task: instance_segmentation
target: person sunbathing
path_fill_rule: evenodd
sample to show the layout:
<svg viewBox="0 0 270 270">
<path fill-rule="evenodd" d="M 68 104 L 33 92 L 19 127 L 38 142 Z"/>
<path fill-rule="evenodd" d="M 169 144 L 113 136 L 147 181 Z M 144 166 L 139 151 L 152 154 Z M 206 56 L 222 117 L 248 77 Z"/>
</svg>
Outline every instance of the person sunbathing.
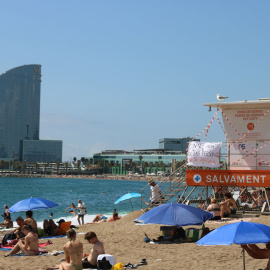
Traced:
<svg viewBox="0 0 270 270">
<path fill-rule="evenodd" d="M 13 221 L 12 221 L 10 216 L 6 216 L 5 219 L 4 223 L 0 223 L 0 226 L 3 227 L 8 228 L 12 228 L 13 226 Z"/>
<path fill-rule="evenodd" d="M 108 218 L 101 214 L 96 215 L 96 216 L 93 220 L 92 222 L 86 223 L 88 224 L 92 224 L 104 222 L 112 222 L 120 219 L 122 218 L 118 216 L 118 213 L 113 213 L 113 216 Z"/>
<path fill-rule="evenodd" d="M 66 262 L 63 262 L 59 265 L 58 265 L 51 267 L 47 267 L 46 270 L 58 269 L 63 270 L 69 270 L 73 269 L 78 270 L 82 270 L 83 247 L 83 246 L 80 241 L 76 240 L 76 231 L 73 229 L 69 229 L 66 234 L 67 236 L 68 241 L 63 247 L 63 249 L 65 253 L 66 258 Z"/>
<path fill-rule="evenodd" d="M 27 256 L 34 255 L 38 255 L 39 253 L 39 246 L 38 235 L 34 232 L 32 230 L 31 226 L 27 225 L 25 225 L 22 227 L 22 231 L 25 236 L 24 240 L 20 239 L 19 239 L 17 243 L 7 255 L 4 256 L 6 257 L 11 256 L 21 251 L 27 255 Z"/>
</svg>

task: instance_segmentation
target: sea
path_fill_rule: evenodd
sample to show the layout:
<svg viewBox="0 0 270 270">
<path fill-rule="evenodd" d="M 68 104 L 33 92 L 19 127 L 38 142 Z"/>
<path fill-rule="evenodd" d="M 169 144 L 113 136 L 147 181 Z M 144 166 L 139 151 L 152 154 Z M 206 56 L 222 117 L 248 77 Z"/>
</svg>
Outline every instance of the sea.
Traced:
<svg viewBox="0 0 270 270">
<path fill-rule="evenodd" d="M 63 218 L 66 221 L 72 221 L 72 225 L 78 225 L 77 217 L 75 217 L 65 209 L 71 205 L 71 203 L 78 204 L 78 198 L 85 202 L 87 213 L 84 218 L 85 223 L 92 221 L 97 214 L 102 214 L 106 216 L 111 216 L 115 208 L 120 216 L 124 216 L 133 210 L 137 210 L 141 209 L 141 203 L 140 198 L 133 198 L 131 202 L 130 200 L 123 201 L 118 204 L 114 204 L 116 200 L 126 193 L 141 193 L 141 189 L 145 187 L 148 181 L 118 180 L 94 179 L 72 178 L 34 178 L 8 177 L 6 178 L 0 178 L 0 210 L 2 205 L 4 214 L 4 205 L 11 206 L 20 201 L 31 197 L 36 198 L 42 198 L 52 201 L 59 205 L 48 209 L 34 210 L 34 218 L 37 222 L 39 227 L 43 228 L 43 220 L 51 218 L 50 215 L 53 214 L 52 219 L 56 222 Z M 20 212 L 16 213 L 12 213 L 11 217 L 14 222 L 14 227 L 16 224 L 15 220 L 19 216 L 25 217 L 25 212 Z M 202 195 L 202 193 L 193 194 L 193 198 Z M 176 202 L 176 195 L 171 202 Z M 5 220 L 0 216 L 0 223 Z M 146 188 L 145 190 L 146 194 L 150 191 Z"/>
</svg>

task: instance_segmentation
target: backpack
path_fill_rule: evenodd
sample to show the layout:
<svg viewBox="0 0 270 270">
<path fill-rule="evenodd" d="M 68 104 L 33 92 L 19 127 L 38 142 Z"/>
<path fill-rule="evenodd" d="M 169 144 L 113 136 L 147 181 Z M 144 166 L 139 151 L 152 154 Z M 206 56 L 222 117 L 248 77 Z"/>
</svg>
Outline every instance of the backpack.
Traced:
<svg viewBox="0 0 270 270">
<path fill-rule="evenodd" d="M 4 236 L 3 241 L 2 239 L 1 245 L 4 246 L 7 244 L 7 240 L 12 240 L 16 239 L 16 234 L 15 236 L 14 232 L 10 232 L 12 233 L 9 233 L 5 235 Z"/>
</svg>

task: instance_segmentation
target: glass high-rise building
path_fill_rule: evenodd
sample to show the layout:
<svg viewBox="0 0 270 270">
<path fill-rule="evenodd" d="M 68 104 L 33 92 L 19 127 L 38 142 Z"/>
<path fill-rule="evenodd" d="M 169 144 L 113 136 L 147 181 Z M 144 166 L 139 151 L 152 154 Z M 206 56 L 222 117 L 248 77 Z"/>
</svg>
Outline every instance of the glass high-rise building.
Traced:
<svg viewBox="0 0 270 270">
<path fill-rule="evenodd" d="M 22 160 L 25 156 L 23 153 L 24 145 L 23 141 L 39 141 L 39 145 L 42 145 L 42 140 L 39 140 L 40 114 L 40 100 L 41 78 L 41 65 L 24 65 L 10 70 L 0 75 L 0 158 L 12 158 Z M 62 161 L 62 141 L 54 141 L 61 145 L 61 154 L 58 149 L 58 153 L 53 160 L 48 160 L 43 156 L 42 160 L 26 160 L 31 162 L 36 161 L 51 162 Z M 52 159 L 52 155 L 48 154 L 48 159 Z M 38 159 L 37 155 L 37 148 L 34 157 Z"/>
</svg>

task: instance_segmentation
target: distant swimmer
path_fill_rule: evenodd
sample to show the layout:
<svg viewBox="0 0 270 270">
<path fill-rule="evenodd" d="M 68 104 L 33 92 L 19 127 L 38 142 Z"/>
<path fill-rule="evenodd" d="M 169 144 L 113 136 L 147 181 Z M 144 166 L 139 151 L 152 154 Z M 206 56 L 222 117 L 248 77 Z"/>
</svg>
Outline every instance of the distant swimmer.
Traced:
<svg viewBox="0 0 270 270">
<path fill-rule="evenodd" d="M 106 192 L 102 192 L 102 194 L 106 194 Z"/>
<path fill-rule="evenodd" d="M 222 101 L 228 98 L 229 97 L 221 96 L 218 94 L 217 95 L 217 99 L 220 101 Z"/>
</svg>

